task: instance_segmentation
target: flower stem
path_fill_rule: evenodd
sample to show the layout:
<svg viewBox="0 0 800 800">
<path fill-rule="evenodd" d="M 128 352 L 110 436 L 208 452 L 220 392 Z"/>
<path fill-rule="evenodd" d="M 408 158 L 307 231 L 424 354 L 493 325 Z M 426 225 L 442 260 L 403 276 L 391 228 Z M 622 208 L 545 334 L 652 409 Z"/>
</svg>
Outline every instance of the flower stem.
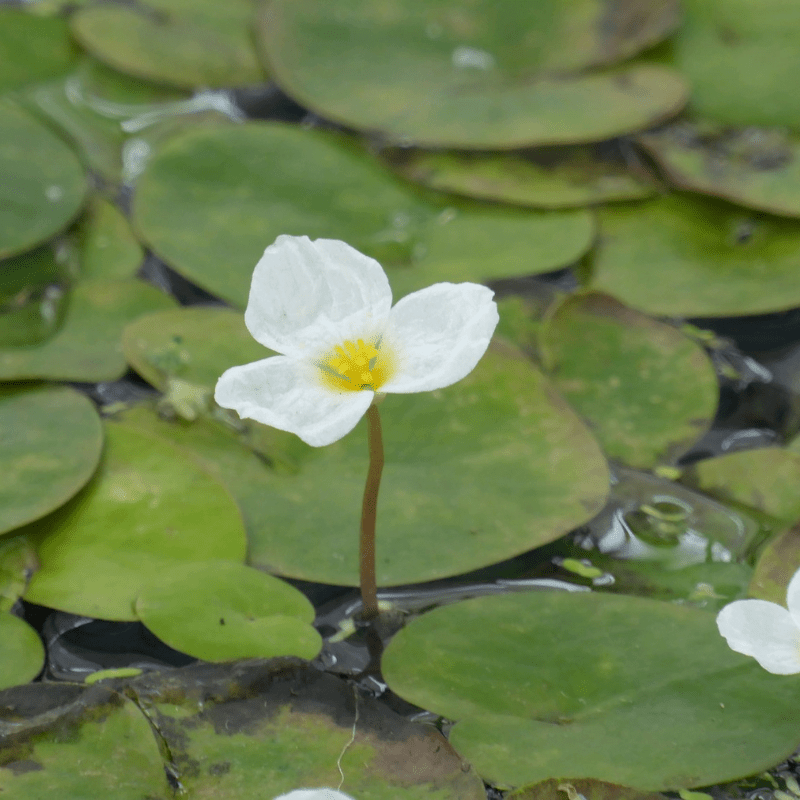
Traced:
<svg viewBox="0 0 800 800">
<path fill-rule="evenodd" d="M 377 405 L 373 403 L 367 410 L 368 426 L 369 468 L 363 497 L 360 540 L 360 578 L 362 601 L 362 618 L 366 620 L 376 617 L 378 612 L 375 558 L 375 532 L 378 494 L 384 462 L 381 423 Z"/>
</svg>

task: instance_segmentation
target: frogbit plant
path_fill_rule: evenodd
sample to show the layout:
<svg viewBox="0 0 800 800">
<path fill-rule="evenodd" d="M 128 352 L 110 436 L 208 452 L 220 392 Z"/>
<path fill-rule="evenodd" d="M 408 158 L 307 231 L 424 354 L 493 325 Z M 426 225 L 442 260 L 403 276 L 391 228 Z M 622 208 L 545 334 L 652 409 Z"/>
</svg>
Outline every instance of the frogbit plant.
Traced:
<svg viewBox="0 0 800 800">
<path fill-rule="evenodd" d="M 473 283 L 438 283 L 402 298 L 393 308 L 390 284 L 380 264 L 341 241 L 282 235 L 266 250 L 254 270 L 244 322 L 255 340 L 281 354 L 225 371 L 216 385 L 215 398 L 218 404 L 248 418 L 295 434 L 315 448 L 333 443 L 351 431 L 366 412 L 368 419 L 369 466 L 362 507 L 360 547 L 360 578 L 364 619 L 378 614 L 375 566 L 375 524 L 378 494 L 384 459 L 378 404 L 388 392 L 402 394 L 436 390 L 450 385 L 469 375 L 485 352 L 500 318 L 490 289 Z"/>
<path fill-rule="evenodd" d="M 737 600 L 725 606 L 717 615 L 717 624 L 720 632 L 725 638 L 730 648 L 737 652 L 754 657 L 763 668 L 772 673 L 784 675 L 800 673 L 800 568 L 793 576 L 787 588 L 787 608 L 768 601 L 757 599 Z"/>
</svg>

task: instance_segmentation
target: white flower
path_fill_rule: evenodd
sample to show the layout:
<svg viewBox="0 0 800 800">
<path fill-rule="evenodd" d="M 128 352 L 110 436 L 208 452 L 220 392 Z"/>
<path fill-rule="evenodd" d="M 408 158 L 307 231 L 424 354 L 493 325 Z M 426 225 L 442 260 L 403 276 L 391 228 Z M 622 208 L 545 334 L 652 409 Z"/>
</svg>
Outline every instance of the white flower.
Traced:
<svg viewBox="0 0 800 800">
<path fill-rule="evenodd" d="M 758 599 L 738 600 L 724 607 L 717 616 L 718 629 L 733 650 L 755 658 L 762 667 L 772 673 L 786 675 L 800 672 L 800 569 L 791 579 L 787 589 L 787 603 L 788 609 L 774 603 Z"/>
<path fill-rule="evenodd" d="M 273 800 L 355 800 L 349 796 L 335 790 L 327 788 L 319 789 L 301 789 L 295 790 L 275 798 Z"/>
<path fill-rule="evenodd" d="M 470 373 L 484 354 L 500 317 L 490 289 L 473 283 L 438 283 L 402 298 L 393 308 L 390 284 L 380 264 L 341 241 L 281 235 L 265 252 L 254 271 L 244 322 L 257 342 L 282 354 L 226 370 L 217 383 L 214 397 L 219 405 L 236 410 L 239 415 L 293 433 L 314 447 L 330 444 L 351 431 L 373 401 L 375 393 L 416 393 L 450 386 Z"/>
</svg>

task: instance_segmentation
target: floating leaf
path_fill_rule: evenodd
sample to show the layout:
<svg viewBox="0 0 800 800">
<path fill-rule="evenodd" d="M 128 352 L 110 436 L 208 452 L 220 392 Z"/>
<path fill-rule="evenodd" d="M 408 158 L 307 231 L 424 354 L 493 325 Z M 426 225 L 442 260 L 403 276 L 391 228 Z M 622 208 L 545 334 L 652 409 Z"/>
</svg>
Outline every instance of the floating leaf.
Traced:
<svg viewBox="0 0 800 800">
<path fill-rule="evenodd" d="M 754 128 L 729 129 L 717 126 L 681 122 L 638 136 L 638 140 L 656 160 L 669 179 L 679 188 L 720 197 L 745 206 L 770 213 L 794 217 L 800 216 L 800 138 L 781 129 Z"/>
<path fill-rule="evenodd" d="M 147 6 L 95 5 L 78 10 L 71 19 L 72 32 L 81 45 L 100 60 L 121 71 L 146 80 L 187 88 L 224 87 L 264 82 L 264 74 L 256 58 L 250 38 L 248 27 L 253 5 L 245 0 L 231 0 L 222 6 L 212 0 L 187 2 L 182 0 L 148 0 Z"/>
<path fill-rule="evenodd" d="M 0 428 L 3 432 L 3 444 L 0 453 L 0 471 L 4 477 L 0 484 L 0 533 L 7 532 L 39 518 L 59 507 L 76 494 L 87 482 L 97 467 L 102 449 L 103 435 L 100 420 L 92 404 L 85 396 L 67 388 L 36 388 L 24 390 L 6 388 L 0 391 Z"/>
<path fill-rule="evenodd" d="M 5 6 L 0 9 L 0 93 L 5 93 L 32 84 L 53 79 L 70 71 L 74 64 L 76 52 L 69 35 L 68 24 L 64 18 L 55 16 L 39 16 L 20 9 Z"/>
<path fill-rule="evenodd" d="M 139 182 L 134 201 L 134 224 L 148 243 L 171 266 L 198 285 L 240 307 L 246 305 L 253 269 L 265 247 L 281 234 L 340 239 L 384 263 L 397 298 L 404 292 L 436 280 L 479 280 L 498 274 L 506 276 L 548 271 L 568 264 L 588 250 L 593 234 L 592 218 L 584 211 L 550 212 L 503 210 L 471 203 L 445 210 L 421 199 L 372 159 L 341 137 L 278 123 L 251 123 L 237 126 L 210 128 L 175 137 L 155 154 Z"/>
<path fill-rule="evenodd" d="M 193 384 L 213 389 L 220 375 L 231 366 L 265 358 L 276 354 L 254 340 L 245 325 L 243 313 L 228 308 L 195 306 L 170 309 L 145 315 L 126 327 L 123 337 L 123 347 L 126 358 L 133 368 L 152 385 L 162 391 L 167 390 L 169 378 L 176 377 Z"/>
<path fill-rule="evenodd" d="M 213 662 L 256 657 L 265 658 L 293 655 L 310 659 L 316 657 L 321 645 L 320 635 L 310 626 L 315 616 L 313 606 L 301 592 L 284 581 L 235 562 L 208 561 L 185 565 L 171 570 L 144 588 L 136 601 L 135 610 L 138 617 L 156 636 L 173 648 L 196 658 Z"/>
<path fill-rule="evenodd" d="M 650 468 L 661 462 L 671 462 L 691 445 L 711 424 L 717 407 L 718 384 L 714 367 L 704 350 L 674 327 L 658 322 L 623 305 L 607 295 L 588 293 L 567 297 L 555 310 L 544 329 L 541 345 L 546 366 L 559 390 L 576 410 L 587 420 L 607 454 L 632 466 Z"/>
<path fill-rule="evenodd" d="M 743 126 L 751 125 L 800 127 L 800 98 L 795 90 L 795 79 L 800 70 L 800 17 L 794 4 L 779 0 L 761 0 L 757 3 L 740 0 L 684 0 L 685 20 L 673 41 L 672 62 L 686 77 L 692 87 L 691 106 L 701 116 L 726 125 Z"/>
<path fill-rule="evenodd" d="M 780 447 L 768 447 L 728 453 L 694 463 L 684 475 L 684 479 L 701 490 L 724 501 L 731 501 L 759 510 L 788 524 L 800 521 L 800 495 L 797 490 L 800 479 L 800 455 Z"/>
<path fill-rule="evenodd" d="M 280 86 L 299 103 L 328 118 L 357 129 L 385 132 L 393 141 L 424 146 L 494 149 L 601 140 L 632 130 L 645 128 L 677 112 L 686 101 L 687 90 L 678 73 L 649 64 L 630 65 L 602 73 L 584 72 L 588 67 L 617 62 L 665 36 L 677 22 L 676 5 L 671 2 L 625 4 L 629 17 L 617 5 L 589 0 L 564 4 L 553 0 L 521 4 L 513 0 L 464 4 L 448 0 L 404 2 L 355 0 L 333 6 L 312 0 L 281 0 L 269 4 L 257 18 L 256 33 L 264 61 Z"/>
<path fill-rule="evenodd" d="M 293 659 L 276 659 L 270 662 L 246 662 L 229 667 L 198 665 L 160 675 L 145 676 L 131 683 L 129 688 L 165 740 L 175 764 L 177 777 L 191 796 L 245 800 L 263 795 L 266 786 L 270 797 L 303 786 L 338 786 L 344 774 L 341 790 L 354 797 L 385 800 L 483 800 L 486 791 L 476 774 L 435 728 L 410 722 L 375 700 L 365 696 L 344 681 Z"/>
<path fill-rule="evenodd" d="M 82 223 L 82 236 L 80 262 L 81 278 L 131 278 L 136 274 L 144 259 L 144 251 L 136 239 L 125 216 L 111 203 L 99 197 L 93 199 Z"/>
<path fill-rule="evenodd" d="M 8 99 L 0 99 L 0 173 L 3 177 L 0 187 L 0 258 L 23 252 L 43 242 L 65 228 L 78 213 L 83 203 L 87 187 L 80 162 L 71 149 L 48 129 Z"/>
<path fill-rule="evenodd" d="M 748 315 L 784 310 L 800 305 L 800 284 L 797 265 L 800 258 L 800 222 L 783 220 L 754 212 L 745 212 L 715 200 L 702 200 L 683 195 L 671 195 L 629 207 L 607 207 L 600 213 L 601 235 L 590 282 L 592 288 L 611 294 L 626 304 L 650 314 L 713 317 Z"/>
<path fill-rule="evenodd" d="M 441 607 L 415 620 L 395 636 L 383 657 L 382 670 L 390 687 L 407 700 L 457 721 L 450 738 L 454 746 L 473 763 L 484 779 L 503 787 L 518 786 L 558 775 L 579 775 L 647 790 L 680 789 L 725 781 L 759 772 L 792 754 L 800 739 L 795 720 L 800 712 L 800 676 L 778 676 L 767 673 L 751 659 L 730 650 L 717 632 L 714 614 L 673 604 L 619 595 L 544 591 L 484 597 Z"/>
<path fill-rule="evenodd" d="M 245 553 L 245 535 L 238 509 L 226 490 L 197 465 L 163 441 L 108 423 L 104 456 L 96 476 L 76 498 L 46 518 L 23 529 L 35 545 L 42 567 L 32 578 L 24 599 L 65 611 L 108 620 L 136 620 L 133 605 L 143 586 L 155 576 L 162 575 L 185 563 L 219 559 L 243 561 Z"/>
<path fill-rule="evenodd" d="M 0 615 L 0 672 L 0 689 L 29 682 L 35 678 L 42 668 L 45 656 L 44 647 L 36 631 L 21 619 L 3 611 Z M 0 791 L 3 791 L 2 767 L 0 767 Z M 0 765 L 2 762 L 2 755 L 0 750 Z"/>
<path fill-rule="evenodd" d="M 384 151 L 382 155 L 401 176 L 438 190 L 483 199 L 543 208 L 561 208 L 576 207 L 611 201 L 642 199 L 655 193 L 654 184 L 633 174 L 622 159 L 613 157 L 608 146 L 591 145 L 556 148 L 540 148 L 510 153 L 427 152 L 405 148 Z"/>
<path fill-rule="evenodd" d="M 116 380 L 123 375 L 127 367 L 122 351 L 121 337 L 124 326 L 144 313 L 173 306 L 175 300 L 151 286 L 136 280 L 94 280 L 79 283 L 72 289 L 67 311 L 61 327 L 51 338 L 36 346 L 0 347 L 0 380 L 7 381 L 42 378 L 89 382 Z"/>
</svg>

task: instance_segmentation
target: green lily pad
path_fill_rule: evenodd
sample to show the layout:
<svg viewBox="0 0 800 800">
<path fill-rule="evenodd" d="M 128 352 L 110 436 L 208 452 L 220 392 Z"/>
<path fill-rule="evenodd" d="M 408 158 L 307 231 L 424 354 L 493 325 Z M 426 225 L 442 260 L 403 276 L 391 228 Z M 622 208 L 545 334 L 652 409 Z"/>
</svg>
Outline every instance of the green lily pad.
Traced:
<svg viewBox="0 0 800 800">
<path fill-rule="evenodd" d="M 264 795 L 265 786 L 269 797 L 301 787 L 338 786 L 350 796 L 375 800 L 484 800 L 485 788 L 475 772 L 433 727 L 410 722 L 344 681 L 292 658 L 265 662 L 252 661 L 228 666 L 198 665 L 157 675 L 145 676 L 130 683 L 128 690 L 148 715 L 164 740 L 174 761 L 177 778 L 192 797 L 212 797 L 227 800 L 243 800 Z"/>
<path fill-rule="evenodd" d="M 41 378 L 89 382 L 117 380 L 128 369 L 122 351 L 122 331 L 124 326 L 144 313 L 175 306 L 174 300 L 152 286 L 137 280 L 98 280 L 77 283 L 72 289 L 66 314 L 59 330 L 49 339 L 36 346 L 0 347 L 0 382 Z"/>
<path fill-rule="evenodd" d="M 543 208 L 564 208 L 585 206 L 604 202 L 647 198 L 656 192 L 653 183 L 633 174 L 621 160 L 613 157 L 599 145 L 541 148 L 512 153 L 442 152 L 403 149 L 385 150 L 382 155 L 396 171 L 406 178 L 437 190 L 483 199 Z"/>
<path fill-rule="evenodd" d="M 778 447 L 768 447 L 734 452 L 696 462 L 684 474 L 684 480 L 705 492 L 724 501 L 732 501 L 761 511 L 788 524 L 800 521 L 800 497 L 796 488 L 800 481 L 800 454 Z"/>
<path fill-rule="evenodd" d="M 81 164 L 72 150 L 48 129 L 8 99 L 0 99 L 0 174 L 4 175 L 0 188 L 0 258 L 23 252 L 43 242 L 65 228 L 77 215 L 83 203 L 87 188 Z"/>
<path fill-rule="evenodd" d="M 35 678 L 43 667 L 45 655 L 44 646 L 36 631 L 23 620 L 4 611 L 0 616 L 0 673 L 0 689 L 29 682 Z M 0 791 L 3 790 L 2 777 L 0 777 Z M 0 764 L 3 758 L 0 754 Z M 3 770 L 0 766 L 0 776 Z"/>
<path fill-rule="evenodd" d="M 592 436 L 534 368 L 515 351 L 493 344 L 471 375 L 453 386 L 430 394 L 388 396 L 381 406 L 386 460 L 378 512 L 377 579 L 384 585 L 422 582 L 465 572 L 494 563 L 555 539 L 590 518 L 604 505 L 608 486 L 607 467 Z M 189 424 L 159 422 L 152 412 L 140 407 L 121 414 L 121 422 L 162 435 L 194 453 L 230 490 L 240 504 L 249 536 L 248 562 L 257 567 L 291 577 L 336 584 L 357 585 L 359 515 L 368 463 L 365 422 L 341 441 L 322 449 L 308 447 L 293 435 L 256 425 L 271 438 L 254 444 L 246 434 L 241 436 L 205 417 Z M 324 531 L 324 547 L 308 548 L 307 542 Z"/>
<path fill-rule="evenodd" d="M 695 442 L 711 424 L 717 408 L 718 383 L 713 364 L 702 348 L 674 327 L 654 320 L 621 304 L 613 298 L 599 293 L 584 293 L 566 298 L 554 311 L 544 328 L 541 347 L 545 365 L 556 386 L 573 407 L 585 418 L 608 455 L 632 466 L 649 469 L 659 463 L 672 462 Z"/>
<path fill-rule="evenodd" d="M 594 261 L 590 284 L 592 288 L 611 294 L 626 304 L 650 314 L 713 317 L 749 315 L 773 312 L 800 306 L 800 284 L 797 265 L 800 258 L 800 223 L 742 210 L 711 199 L 703 200 L 684 195 L 671 195 L 628 207 L 609 207 L 602 210 L 600 218 L 601 240 Z"/>
<path fill-rule="evenodd" d="M 719 197 L 752 208 L 774 214 L 795 217 L 800 216 L 800 138 L 781 129 L 756 128 L 751 126 L 735 129 L 681 122 L 641 135 L 637 139 L 656 160 L 670 181 L 679 188 Z"/>
<path fill-rule="evenodd" d="M 591 779 L 552 778 L 528 787 L 524 787 L 507 795 L 507 800 L 664 800 L 663 794 L 647 793 L 634 789 Z"/>
<path fill-rule="evenodd" d="M 389 396 L 381 407 L 386 464 L 383 475 L 377 525 L 377 574 L 380 585 L 423 582 L 469 571 L 508 558 L 555 539 L 593 516 L 604 504 L 608 487 L 607 467 L 597 445 L 584 426 L 551 390 L 542 375 L 515 350 L 494 344 L 469 376 L 449 388 L 431 393 Z M 357 535 L 367 463 L 366 423 L 363 419 L 351 434 L 323 450 L 297 445 L 298 474 L 276 472 L 270 479 L 268 493 L 271 524 L 250 537 L 249 563 L 292 577 L 339 584 L 357 584 Z M 309 549 L 306 542 L 324 530 L 326 547 Z"/>
<path fill-rule="evenodd" d="M 74 65 L 76 52 L 70 39 L 67 21 L 63 17 L 49 16 L 39 16 L 20 9 L 5 6 L 0 9 L 0 95 L 28 85 L 53 79 L 69 72 Z"/>
<path fill-rule="evenodd" d="M 103 434 L 100 420 L 92 404 L 85 396 L 67 388 L 38 388 L 23 390 L 6 388 L 0 391 L 0 430 L 4 431 L 0 466 L 3 476 L 0 486 L 0 533 L 4 533 L 40 518 L 62 505 L 83 487 L 97 468 L 102 448 Z"/>
<path fill-rule="evenodd" d="M 627 24 L 617 5 L 589 0 L 565 4 L 550 0 L 522 4 L 513 0 L 473 2 L 469 6 L 449 0 L 382 0 L 350 0 L 332 5 L 312 0 L 279 0 L 268 5 L 257 17 L 256 34 L 263 61 L 281 88 L 300 103 L 326 117 L 353 128 L 386 133 L 392 141 L 431 147 L 506 149 L 533 145 L 596 141 L 649 126 L 677 112 L 685 102 L 688 90 L 677 72 L 647 64 L 630 65 L 604 73 L 585 73 L 586 68 L 616 62 L 663 38 L 678 21 L 674 3 L 629 3 Z"/>
<path fill-rule="evenodd" d="M 457 721 L 450 734 L 453 745 L 473 763 L 483 778 L 502 787 L 519 786 L 558 775 L 573 774 L 646 790 L 682 789 L 712 784 L 756 773 L 781 761 L 794 751 L 800 738 L 796 723 L 800 708 L 800 676 L 778 676 L 767 673 L 755 661 L 730 650 L 718 633 L 713 613 L 650 600 L 619 595 L 544 591 L 484 597 L 442 607 L 421 616 L 396 635 L 383 657 L 382 669 L 389 686 L 407 700 Z"/>
<path fill-rule="evenodd" d="M 144 260 L 144 250 L 135 237 L 125 216 L 111 203 L 97 196 L 90 203 L 86 215 L 82 221 L 81 230 L 80 274 L 82 278 L 133 278 Z"/>
<path fill-rule="evenodd" d="M 5 800 L 28 800 L 56 795 L 67 800 L 113 796 L 117 800 L 166 800 L 174 795 L 165 775 L 164 763 L 148 719 L 133 702 L 101 685 L 91 687 L 75 697 L 75 687 L 49 684 L 38 684 L 34 700 L 24 687 L 6 691 L 0 698 L 0 790 Z M 47 710 L 47 700 L 61 695 L 75 699 Z M 20 712 L 27 713 L 20 721 Z"/>
<path fill-rule="evenodd" d="M 170 309 L 145 315 L 127 326 L 123 335 L 123 347 L 126 358 L 135 371 L 153 386 L 162 391 L 167 390 L 170 378 L 178 378 L 192 384 L 213 389 L 220 375 L 230 366 L 266 358 L 275 353 L 254 340 L 245 325 L 242 313 L 228 308 L 195 306 Z"/>
<path fill-rule="evenodd" d="M 785 606 L 788 585 L 795 572 L 800 568 L 800 524 L 796 524 L 771 539 L 761 551 L 749 587 L 749 595 Z"/>
<path fill-rule="evenodd" d="M 217 559 L 243 561 L 245 553 L 245 534 L 237 506 L 225 488 L 170 444 L 107 422 L 105 452 L 97 475 L 77 497 L 44 519 L 25 528 L 37 551 L 42 568 L 33 575 L 25 595 L 26 600 L 62 610 L 108 620 L 136 620 L 133 604 L 146 583 L 155 576 L 165 574 L 183 564 Z"/>
<path fill-rule="evenodd" d="M 253 5 L 245 0 L 234 0 L 221 5 L 212 0 L 187 2 L 183 0 L 148 0 L 148 4 L 134 7 L 119 5 L 94 5 L 78 10 L 71 19 L 72 33 L 81 45 L 97 58 L 118 70 L 146 80 L 187 88 L 204 87 L 216 88 L 261 83 L 266 79 L 257 59 L 250 38 L 249 23 Z"/>
<path fill-rule="evenodd" d="M 254 123 L 189 132 L 173 138 L 153 156 L 140 180 L 134 200 L 134 225 L 148 244 L 173 268 L 210 292 L 242 308 L 246 305 L 253 269 L 264 250 L 280 233 L 339 239 L 385 264 L 397 296 L 436 280 L 481 280 L 493 275 L 512 276 L 548 271 L 571 263 L 589 248 L 593 235 L 592 217 L 585 211 L 544 212 L 503 210 L 471 203 L 446 209 L 420 198 L 372 159 L 343 137 L 277 123 Z"/>
<path fill-rule="evenodd" d="M 800 98 L 795 90 L 795 79 L 800 70 L 800 17 L 794 4 L 778 0 L 765 0 L 755 3 L 744 0 L 684 0 L 684 23 L 673 40 L 672 63 L 685 75 L 692 87 L 691 106 L 701 116 L 722 124 L 738 126 L 787 126 L 797 130 L 800 126 Z"/>
<path fill-rule="evenodd" d="M 199 659 L 213 662 L 255 657 L 266 658 L 292 655 L 313 659 L 321 648 L 321 637 L 310 624 L 314 618 L 314 607 L 302 593 L 284 581 L 236 562 L 208 561 L 185 565 L 171 570 L 144 588 L 136 601 L 135 610 L 138 617 L 152 632 L 171 647 Z"/>
</svg>

